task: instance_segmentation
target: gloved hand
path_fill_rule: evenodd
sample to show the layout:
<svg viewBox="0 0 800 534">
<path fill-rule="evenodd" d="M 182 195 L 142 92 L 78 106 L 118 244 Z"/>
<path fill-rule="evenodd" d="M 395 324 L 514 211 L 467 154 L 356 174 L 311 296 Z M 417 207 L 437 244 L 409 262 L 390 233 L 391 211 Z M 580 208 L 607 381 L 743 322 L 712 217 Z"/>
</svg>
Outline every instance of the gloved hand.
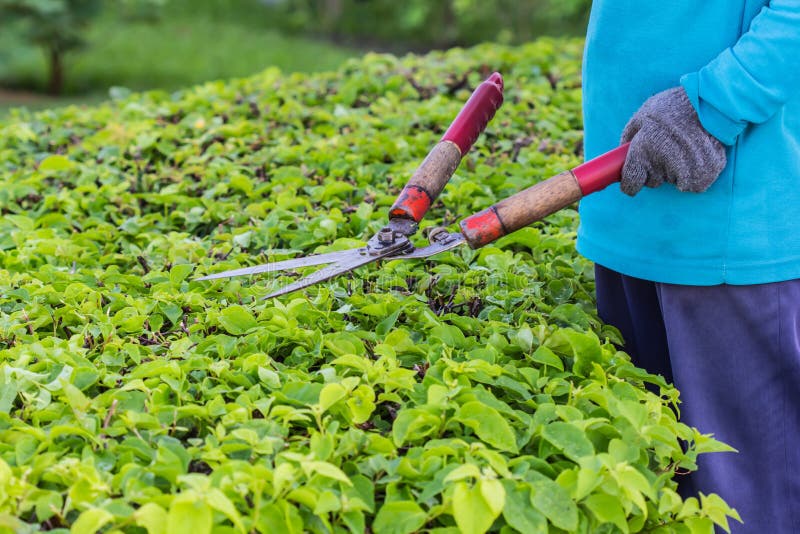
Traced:
<svg viewBox="0 0 800 534">
<path fill-rule="evenodd" d="M 721 142 L 706 131 L 701 124 L 697 114 L 682 87 L 674 87 L 650 97 L 632 117 L 623 131 L 622 142 L 632 142 L 622 171 L 621 184 L 622 191 L 632 196 L 639 192 L 643 186 L 656 187 L 665 182 L 673 184 L 681 191 L 698 192 L 706 191 L 718 177 L 727 163 L 725 149 Z"/>
</svg>

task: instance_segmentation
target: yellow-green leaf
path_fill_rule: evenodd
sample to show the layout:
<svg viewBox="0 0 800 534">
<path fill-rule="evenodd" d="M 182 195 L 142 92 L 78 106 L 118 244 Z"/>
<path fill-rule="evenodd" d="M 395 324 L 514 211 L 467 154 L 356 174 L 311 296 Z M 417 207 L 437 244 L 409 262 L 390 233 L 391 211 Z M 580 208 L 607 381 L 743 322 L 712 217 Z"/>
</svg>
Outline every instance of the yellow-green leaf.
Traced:
<svg viewBox="0 0 800 534">
<path fill-rule="evenodd" d="M 457 419 L 474 431 L 481 440 L 499 449 L 517 454 L 518 450 L 515 433 L 504 417 L 497 410 L 477 401 L 472 401 L 464 404 L 457 413 Z"/>
<path fill-rule="evenodd" d="M 463 482 L 457 482 L 454 488 L 453 495 L 453 513 L 456 523 L 463 534 L 483 534 L 488 531 L 502 510 L 502 506 L 497 510 L 497 498 L 492 498 L 491 504 L 486 499 L 479 483 L 473 486 Z M 499 489 L 503 489 L 501 484 Z M 505 496 L 503 491 L 503 501 Z"/>
<path fill-rule="evenodd" d="M 157 504 L 150 502 L 143 505 L 133 513 L 133 517 L 137 525 L 145 528 L 148 534 L 166 534 L 166 524 L 168 520 L 167 511 Z"/>
<path fill-rule="evenodd" d="M 565 456 L 577 462 L 584 457 L 594 454 L 594 448 L 591 442 L 587 437 L 585 431 L 570 423 L 557 421 L 550 423 L 543 427 L 541 436 L 554 445 L 563 452 Z"/>
<path fill-rule="evenodd" d="M 374 523 L 372 527 L 375 534 L 410 534 L 420 529 L 426 523 L 427 515 L 418 504 L 412 501 L 391 501 L 384 504 L 377 513 Z"/>
<path fill-rule="evenodd" d="M 571 531 L 575 530 L 578 525 L 578 511 L 577 507 L 568 494 L 559 484 L 550 480 L 538 480 L 532 484 L 531 504 L 539 511 L 544 514 L 553 525 L 564 530 Z"/>
<path fill-rule="evenodd" d="M 76 164 L 64 155 L 50 155 L 43 160 L 38 167 L 40 171 L 59 171 L 73 168 Z"/>
<path fill-rule="evenodd" d="M 114 516 L 109 512 L 103 509 L 97 508 L 93 508 L 82 512 L 71 528 L 71 534 L 95 534 L 101 528 L 113 520 Z"/>
<path fill-rule="evenodd" d="M 245 333 L 249 330 L 257 326 L 257 322 L 250 311 L 242 306 L 238 305 L 232 305 L 222 310 L 219 318 L 219 322 L 228 333 L 235 335 L 241 335 Z"/>
<path fill-rule="evenodd" d="M 174 498 L 170 506 L 167 517 L 166 531 L 170 534 L 210 534 L 213 526 L 213 517 L 212 508 L 199 495 L 192 493 L 186 493 L 178 495 Z"/>
<path fill-rule="evenodd" d="M 588 497 L 583 503 L 592 513 L 600 523 L 611 523 L 617 526 L 623 532 L 627 534 L 629 531 L 624 512 L 618 498 L 609 495 L 604 493 L 596 493 Z"/>
</svg>

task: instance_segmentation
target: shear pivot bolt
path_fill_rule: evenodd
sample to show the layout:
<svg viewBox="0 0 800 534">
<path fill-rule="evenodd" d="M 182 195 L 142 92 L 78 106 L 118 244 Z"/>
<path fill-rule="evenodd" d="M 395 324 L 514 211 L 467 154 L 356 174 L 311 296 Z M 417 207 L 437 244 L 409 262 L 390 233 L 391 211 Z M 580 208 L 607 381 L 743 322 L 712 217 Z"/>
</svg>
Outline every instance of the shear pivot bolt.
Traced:
<svg viewBox="0 0 800 534">
<path fill-rule="evenodd" d="M 439 242 L 446 239 L 450 235 L 446 228 L 440 227 L 436 227 L 429 232 L 428 236 L 428 240 L 432 243 Z"/>
<path fill-rule="evenodd" d="M 384 245 L 389 245 L 394 243 L 395 237 L 393 230 L 387 227 L 386 227 L 379 231 L 378 236 L 378 242 Z"/>
</svg>

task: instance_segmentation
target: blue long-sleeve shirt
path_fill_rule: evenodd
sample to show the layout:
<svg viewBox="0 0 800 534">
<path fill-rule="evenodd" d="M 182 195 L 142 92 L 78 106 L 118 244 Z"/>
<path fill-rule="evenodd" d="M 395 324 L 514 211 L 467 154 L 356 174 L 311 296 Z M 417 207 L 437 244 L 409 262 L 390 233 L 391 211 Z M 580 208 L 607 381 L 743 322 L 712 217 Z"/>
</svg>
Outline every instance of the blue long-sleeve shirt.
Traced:
<svg viewBox="0 0 800 534">
<path fill-rule="evenodd" d="M 581 224 L 578 235 L 578 250 L 591 260 L 631 276 L 662 282 L 697 285 L 762 283 L 800 278 L 800 0 L 595 0 L 588 28 L 584 64 L 585 153 L 588 159 L 617 146 L 624 124 L 648 97 L 666 88 L 683 85 L 705 128 L 727 146 L 728 165 L 718 180 L 705 193 L 682 193 L 670 185 L 646 189 L 634 197 L 625 196 L 616 185 L 580 201 Z"/>
</svg>

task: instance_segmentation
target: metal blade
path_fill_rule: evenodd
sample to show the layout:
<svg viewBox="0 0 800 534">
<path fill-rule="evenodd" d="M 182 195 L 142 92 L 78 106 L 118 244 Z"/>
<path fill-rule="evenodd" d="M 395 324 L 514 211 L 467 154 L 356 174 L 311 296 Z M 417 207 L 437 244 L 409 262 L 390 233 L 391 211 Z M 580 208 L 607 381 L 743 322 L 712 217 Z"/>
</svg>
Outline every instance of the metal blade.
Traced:
<svg viewBox="0 0 800 534">
<path fill-rule="evenodd" d="M 231 277 L 257 274 L 269 272 L 273 272 L 342 261 L 352 257 L 361 257 L 363 253 L 366 256 L 366 247 L 361 248 L 307 256 L 281 261 L 268 263 L 250 267 L 225 271 L 204 276 L 194 279 L 200 281 Z"/>
<path fill-rule="evenodd" d="M 391 249 L 383 254 L 377 253 L 354 256 L 349 259 L 345 259 L 340 262 L 323 268 L 266 296 L 264 298 L 265 300 L 293 292 L 327 280 L 366 264 L 384 258 L 391 258 Z"/>
<path fill-rule="evenodd" d="M 400 259 L 415 259 L 424 258 L 438 254 L 457 247 L 465 242 L 464 236 L 459 233 L 449 233 L 445 239 L 440 238 L 442 242 L 435 242 L 425 247 L 419 248 L 407 253 L 390 256 L 386 258 L 387 260 Z"/>
</svg>

